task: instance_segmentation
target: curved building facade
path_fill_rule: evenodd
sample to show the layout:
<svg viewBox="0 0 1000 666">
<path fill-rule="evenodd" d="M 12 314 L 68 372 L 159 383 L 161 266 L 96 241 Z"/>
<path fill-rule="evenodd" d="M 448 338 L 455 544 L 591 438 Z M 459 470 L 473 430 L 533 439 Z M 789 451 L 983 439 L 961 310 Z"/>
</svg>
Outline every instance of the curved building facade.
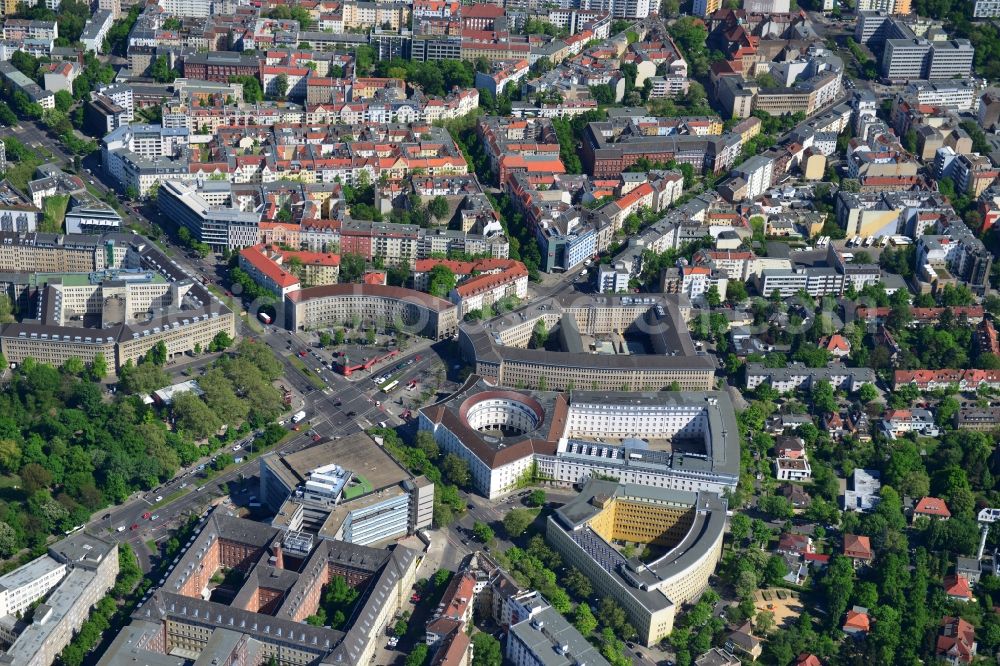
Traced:
<svg viewBox="0 0 1000 666">
<path fill-rule="evenodd" d="M 644 645 L 654 644 L 671 632 L 678 607 L 695 600 L 704 591 L 721 555 L 726 519 L 726 504 L 718 494 L 706 492 L 693 493 L 603 480 L 591 479 L 579 495 L 547 519 L 547 538 L 569 564 L 578 568 L 591 581 L 598 595 L 611 597 L 624 609 Z M 654 552 L 645 562 L 636 557 L 626 558 L 617 544 L 626 543 L 646 545 Z"/>
<path fill-rule="evenodd" d="M 337 284 L 300 289 L 285 296 L 286 326 L 292 330 L 304 330 L 349 324 L 356 317 L 364 323 L 396 322 L 403 328 L 415 334 L 434 339 L 442 339 L 454 335 L 457 330 L 458 319 L 456 306 L 450 302 L 421 292 L 394 286 L 354 284 Z"/>
<path fill-rule="evenodd" d="M 726 392 L 706 391 L 609 392 L 603 391 L 521 391 L 500 388 L 473 374 L 455 394 L 420 411 L 419 428 L 432 432 L 441 450 L 458 455 L 469 463 L 473 484 L 481 494 L 494 499 L 514 490 L 527 474 L 555 485 L 569 486 L 583 482 L 595 475 L 667 489 L 721 493 L 736 488 L 739 474 L 739 433 L 732 404 Z"/>
</svg>

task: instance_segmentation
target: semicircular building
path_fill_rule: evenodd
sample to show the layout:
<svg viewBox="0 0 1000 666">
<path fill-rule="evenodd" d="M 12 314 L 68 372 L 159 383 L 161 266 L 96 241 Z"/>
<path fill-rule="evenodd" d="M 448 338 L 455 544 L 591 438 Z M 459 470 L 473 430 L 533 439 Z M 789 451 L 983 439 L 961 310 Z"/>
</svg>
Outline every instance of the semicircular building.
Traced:
<svg viewBox="0 0 1000 666">
<path fill-rule="evenodd" d="M 529 477 L 567 486 L 580 483 L 597 474 L 627 482 L 692 492 L 735 490 L 739 475 L 739 434 L 732 403 L 725 391 L 658 391 L 652 392 L 575 391 L 564 392 L 503 389 L 474 374 L 452 396 L 420 410 L 419 428 L 431 432 L 443 453 L 454 453 L 468 462 L 473 486 L 486 497 L 495 498 L 515 490 Z"/>
<path fill-rule="evenodd" d="M 671 633 L 677 607 L 696 600 L 706 588 L 721 554 L 726 521 L 726 504 L 717 493 L 679 491 L 628 483 L 591 479 L 577 497 L 560 508 L 547 521 L 547 539 L 563 556 L 567 563 L 579 569 L 592 583 L 597 594 L 610 597 L 624 609 L 644 645 L 651 645 Z M 622 543 L 641 545 L 646 557 L 626 556 Z"/>
</svg>

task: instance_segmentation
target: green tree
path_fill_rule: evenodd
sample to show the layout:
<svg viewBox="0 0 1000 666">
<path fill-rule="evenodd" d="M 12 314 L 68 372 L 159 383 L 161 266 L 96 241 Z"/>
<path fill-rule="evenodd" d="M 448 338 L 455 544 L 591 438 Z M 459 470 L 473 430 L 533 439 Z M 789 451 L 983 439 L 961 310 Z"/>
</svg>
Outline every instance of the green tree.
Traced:
<svg viewBox="0 0 1000 666">
<path fill-rule="evenodd" d="M 735 512 L 730 520 L 730 531 L 734 547 L 741 546 L 744 541 L 750 536 L 751 528 L 751 520 L 746 514 Z"/>
<path fill-rule="evenodd" d="M 438 264 L 433 266 L 429 274 L 429 293 L 440 298 L 447 298 L 449 293 L 454 289 L 457 283 L 456 277 L 453 271 L 445 264 Z"/>
<path fill-rule="evenodd" d="M 816 413 L 823 414 L 836 411 L 837 405 L 832 385 L 827 381 L 817 381 L 813 386 L 811 392 L 811 397 Z"/>
<path fill-rule="evenodd" d="M 221 425 L 221 420 L 205 403 L 201 398 L 192 393 L 183 393 L 174 397 L 172 405 L 172 413 L 177 427 L 180 431 L 185 432 L 196 439 L 203 439 L 217 431 Z"/>
<path fill-rule="evenodd" d="M 716 285 L 712 285 L 705 294 L 706 303 L 707 303 L 709 307 L 717 307 L 721 306 L 722 300 L 720 296 L 718 288 Z"/>
<path fill-rule="evenodd" d="M 287 75 L 283 73 L 274 78 L 274 94 L 277 99 L 284 100 L 288 92 L 289 83 Z"/>
<path fill-rule="evenodd" d="M 745 284 L 742 282 L 737 280 L 733 280 L 727 283 L 727 301 L 732 304 L 740 304 L 748 298 L 748 293 Z"/>
<path fill-rule="evenodd" d="M 773 555 L 768 558 L 764 575 L 766 581 L 771 585 L 779 584 L 783 580 L 784 576 L 788 574 L 789 570 L 783 558 L 777 555 Z"/>
<path fill-rule="evenodd" d="M 500 642 L 496 638 L 489 634 L 484 632 L 478 632 L 472 638 L 473 653 L 472 666 L 501 666 L 502 660 L 502 654 Z"/>
<path fill-rule="evenodd" d="M 566 575 L 565 581 L 566 587 L 575 597 L 582 599 L 586 599 L 590 597 L 592 593 L 592 585 L 588 577 L 575 567 L 571 567 Z"/>
<path fill-rule="evenodd" d="M 495 534 L 492 528 L 487 524 L 477 520 L 474 524 L 472 529 L 474 536 L 482 542 L 487 544 L 492 542 L 495 538 Z"/>
<path fill-rule="evenodd" d="M 404 666 L 424 666 L 428 659 L 429 655 L 429 649 L 426 643 L 418 643 L 404 661 Z"/>
<path fill-rule="evenodd" d="M 64 90 L 56 91 L 54 98 L 56 109 L 66 114 L 72 107 L 74 102 L 72 94 L 68 91 Z"/>
<path fill-rule="evenodd" d="M 4 558 L 8 558 L 15 554 L 18 550 L 20 545 L 17 533 L 13 528 L 5 522 L 0 521 L 0 557 Z"/>
<path fill-rule="evenodd" d="M 223 351 L 229 348 L 233 344 L 233 340 L 226 331 L 219 331 L 214 337 L 210 345 L 209 350 L 213 352 Z"/>
<path fill-rule="evenodd" d="M 585 603 L 581 603 L 577 605 L 574 615 L 574 619 L 573 623 L 575 628 L 585 637 L 589 637 L 597 627 L 598 623 L 591 610 L 589 605 Z"/>
<path fill-rule="evenodd" d="M 443 221 L 449 210 L 449 206 L 446 198 L 442 196 L 436 196 L 427 204 L 427 211 L 439 221 Z"/>
<path fill-rule="evenodd" d="M 180 75 L 176 71 L 170 68 L 166 55 L 160 55 L 153 61 L 151 69 L 151 75 L 158 83 L 167 83 L 172 82 Z"/>
<path fill-rule="evenodd" d="M 516 538 L 523 534 L 533 521 L 533 515 L 529 511 L 522 509 L 512 509 L 503 519 L 504 530 L 511 539 Z"/>
<path fill-rule="evenodd" d="M 755 618 L 755 627 L 761 635 L 767 635 L 776 628 L 775 622 L 774 613 L 771 611 L 760 611 Z"/>
<path fill-rule="evenodd" d="M 145 356 L 145 360 L 153 365 L 162 367 L 166 363 L 168 356 L 168 352 L 164 341 L 161 340 L 148 351 Z"/>
<path fill-rule="evenodd" d="M 760 509 L 775 519 L 788 519 L 792 517 L 794 512 L 791 504 L 788 499 L 780 495 L 765 495 L 759 499 L 759 505 Z"/>
<path fill-rule="evenodd" d="M 453 453 L 445 454 L 442 463 L 441 470 L 445 477 L 449 482 L 461 487 L 465 486 L 469 483 L 470 477 L 469 465 L 466 461 Z"/>
<path fill-rule="evenodd" d="M 534 507 L 542 507 L 546 502 L 546 494 L 544 490 L 540 489 L 535 489 L 530 492 L 526 499 L 527 505 Z"/>
<path fill-rule="evenodd" d="M 878 391 L 875 386 L 870 383 L 864 383 L 859 389 L 859 398 L 862 403 L 870 403 L 878 398 Z"/>
</svg>

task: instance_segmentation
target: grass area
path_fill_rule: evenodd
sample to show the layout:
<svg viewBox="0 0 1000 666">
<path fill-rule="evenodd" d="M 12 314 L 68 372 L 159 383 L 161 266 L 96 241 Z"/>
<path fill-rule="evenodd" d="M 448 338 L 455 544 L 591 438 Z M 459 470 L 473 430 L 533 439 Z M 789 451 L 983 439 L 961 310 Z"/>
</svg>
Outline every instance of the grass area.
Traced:
<svg viewBox="0 0 1000 666">
<path fill-rule="evenodd" d="M 326 388 L 326 384 L 295 355 L 286 356 L 292 364 L 304 374 L 307 379 L 316 389 L 321 390 Z"/>
<path fill-rule="evenodd" d="M 194 488 L 190 485 L 186 488 L 180 489 L 168 495 L 161 501 L 153 504 L 151 508 L 157 509 L 161 509 L 191 492 Z"/>
<path fill-rule="evenodd" d="M 155 554 L 159 552 L 159 548 L 155 539 L 150 539 L 145 542 L 145 544 L 150 551 Z"/>
<path fill-rule="evenodd" d="M 355 485 L 348 486 L 344 491 L 345 499 L 350 500 L 362 495 L 372 492 L 373 488 L 372 484 L 364 477 L 360 475 L 355 475 Z"/>
<path fill-rule="evenodd" d="M 43 219 L 38 231 L 49 233 L 61 233 L 63 230 L 63 225 L 69 202 L 69 195 L 54 195 L 46 198 L 44 202 Z"/>
</svg>

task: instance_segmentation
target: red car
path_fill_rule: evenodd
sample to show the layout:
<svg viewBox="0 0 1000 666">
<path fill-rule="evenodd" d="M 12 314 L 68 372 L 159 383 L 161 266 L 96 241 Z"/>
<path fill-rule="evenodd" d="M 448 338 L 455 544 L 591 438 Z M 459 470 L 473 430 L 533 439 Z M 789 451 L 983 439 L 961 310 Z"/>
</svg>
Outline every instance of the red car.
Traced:
<svg viewBox="0 0 1000 666">
<path fill-rule="evenodd" d="M 410 599 L 411 603 L 419 603 L 421 599 L 420 595 L 416 593 L 412 595 Z"/>
<path fill-rule="evenodd" d="M 421 355 L 417 355 L 414 360 L 418 362 L 422 360 L 422 356 Z"/>
<path fill-rule="evenodd" d="M 321 440 L 321 436 L 317 434 L 316 434 L 312 436 L 312 440 L 315 442 L 319 442 Z"/>
<path fill-rule="evenodd" d="M 131 530 L 133 530 L 133 531 L 139 528 L 139 526 L 138 524 L 134 524 L 131 526 Z"/>
<path fill-rule="evenodd" d="M 143 520 L 144 519 L 150 519 L 151 515 L 152 515 L 151 512 L 147 512 L 142 515 Z"/>
</svg>

